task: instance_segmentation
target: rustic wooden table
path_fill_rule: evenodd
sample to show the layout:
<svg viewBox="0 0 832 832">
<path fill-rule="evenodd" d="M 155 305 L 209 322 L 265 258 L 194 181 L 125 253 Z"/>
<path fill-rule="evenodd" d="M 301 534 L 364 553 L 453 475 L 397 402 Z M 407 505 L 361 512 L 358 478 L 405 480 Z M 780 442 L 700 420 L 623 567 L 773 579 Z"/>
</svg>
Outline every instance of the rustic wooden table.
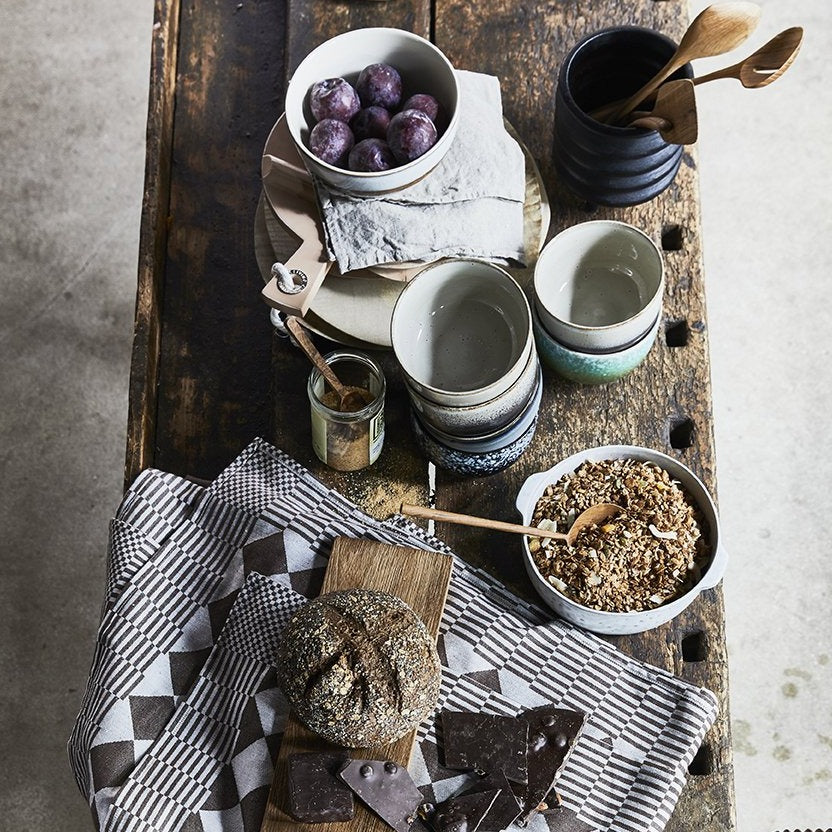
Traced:
<svg viewBox="0 0 832 832">
<path fill-rule="evenodd" d="M 260 189 L 260 159 L 265 139 L 281 110 L 287 79 L 300 61 L 315 45 L 341 31 L 366 26 L 396 26 L 430 37 L 457 67 L 492 73 L 501 80 L 506 115 L 538 162 L 552 204 L 551 234 L 587 218 L 617 218 L 636 224 L 662 243 L 668 272 L 663 329 L 646 362 L 628 378 L 602 388 L 575 387 L 547 374 L 538 432 L 527 453 L 504 473 L 473 481 L 438 472 L 435 503 L 441 508 L 515 521 L 512 497 L 527 476 L 584 447 L 610 443 L 643 444 L 680 458 L 715 490 L 714 452 L 695 149 L 687 148 L 676 183 L 653 203 L 631 209 L 600 209 L 581 202 L 560 187 L 551 163 L 554 87 L 561 58 L 584 33 L 611 25 L 634 24 L 657 28 L 678 40 L 688 21 L 687 0 L 551 0 L 519 4 L 489 0 L 405 0 L 342 2 L 331 0 L 204 0 L 198 4 L 156 0 L 146 169 L 128 429 L 126 481 L 148 466 L 203 478 L 213 478 L 255 435 L 267 438 L 374 515 L 385 516 L 403 499 L 418 503 L 427 499 L 428 467 L 409 432 L 405 392 L 389 355 L 381 355 L 388 378 L 387 442 L 380 461 L 366 472 L 340 476 L 318 463 L 312 452 L 305 387 L 307 359 L 275 336 L 259 294 L 263 284 L 253 251 L 253 225 Z M 691 775 L 667 830 L 734 830 L 735 824 L 723 602 L 720 588 L 706 592 L 674 622 L 646 634 L 612 639 L 621 650 L 714 691 L 721 702 L 721 713 L 690 769 Z M 439 524 L 438 532 L 461 556 L 491 572 L 529 600 L 535 597 L 520 563 L 516 539 L 501 534 Z"/>
</svg>

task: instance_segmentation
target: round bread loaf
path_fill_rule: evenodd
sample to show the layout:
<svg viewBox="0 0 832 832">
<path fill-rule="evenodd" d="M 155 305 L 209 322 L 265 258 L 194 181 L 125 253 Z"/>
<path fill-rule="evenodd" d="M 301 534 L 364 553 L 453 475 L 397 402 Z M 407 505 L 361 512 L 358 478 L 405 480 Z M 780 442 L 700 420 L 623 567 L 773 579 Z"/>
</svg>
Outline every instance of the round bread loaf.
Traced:
<svg viewBox="0 0 832 832">
<path fill-rule="evenodd" d="M 294 615 L 286 627 L 278 658 L 278 673 L 282 688 L 300 721 L 310 729 L 331 742 L 348 747 L 362 747 L 391 742 L 418 725 L 434 708 L 438 698 L 440 679 L 440 664 L 434 641 L 422 622 L 401 598 L 382 592 L 357 589 L 329 593 L 309 602 Z"/>
</svg>

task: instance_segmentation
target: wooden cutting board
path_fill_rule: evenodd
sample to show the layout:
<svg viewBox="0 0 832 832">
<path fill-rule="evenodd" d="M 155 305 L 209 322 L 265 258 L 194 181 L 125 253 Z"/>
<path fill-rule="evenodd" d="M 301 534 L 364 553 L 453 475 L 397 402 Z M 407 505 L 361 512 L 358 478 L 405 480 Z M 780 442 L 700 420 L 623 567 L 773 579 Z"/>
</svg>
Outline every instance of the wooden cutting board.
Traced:
<svg viewBox="0 0 832 832">
<path fill-rule="evenodd" d="M 452 558 L 448 555 L 363 540 L 339 537 L 334 542 L 321 593 L 359 588 L 383 591 L 397 596 L 406 602 L 422 620 L 433 637 L 437 636 L 452 570 Z M 306 729 L 290 715 L 282 741 L 264 817 L 260 832 L 389 832 L 389 827 L 356 799 L 354 817 L 352 821 L 311 824 L 295 821 L 285 812 L 287 780 L 287 758 L 290 753 L 328 750 L 336 748 Z M 384 746 L 350 750 L 356 758 L 392 760 L 406 767 L 409 762 L 416 734 L 415 729 L 395 742 Z"/>
</svg>

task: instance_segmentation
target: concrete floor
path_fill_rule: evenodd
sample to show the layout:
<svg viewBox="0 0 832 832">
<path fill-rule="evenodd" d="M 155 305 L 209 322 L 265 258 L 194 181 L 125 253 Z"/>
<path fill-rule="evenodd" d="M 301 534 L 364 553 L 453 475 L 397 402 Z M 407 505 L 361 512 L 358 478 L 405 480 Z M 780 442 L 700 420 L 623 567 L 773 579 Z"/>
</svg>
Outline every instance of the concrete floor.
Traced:
<svg viewBox="0 0 832 832">
<path fill-rule="evenodd" d="M 150 0 L 32 0 L 0 4 L 0 345 L 0 455 L 2 459 L 0 580 L 0 737 L 3 775 L 0 779 L 0 830 L 90 829 L 89 814 L 70 777 L 64 747 L 86 679 L 103 585 L 107 522 L 120 498 L 143 165 L 152 6 Z M 768 90 L 747 93 L 735 82 L 723 81 L 700 89 L 701 136 L 699 144 L 721 510 L 732 558 L 725 584 L 730 658 L 739 832 L 832 827 L 832 619 L 830 611 L 829 520 L 822 505 L 831 489 L 830 405 L 828 275 L 831 271 L 832 106 L 820 72 L 832 37 L 832 18 L 827 0 L 759 0 L 764 14 L 753 47 L 788 25 L 802 24 L 807 30 L 803 52 L 789 75 Z"/>
</svg>

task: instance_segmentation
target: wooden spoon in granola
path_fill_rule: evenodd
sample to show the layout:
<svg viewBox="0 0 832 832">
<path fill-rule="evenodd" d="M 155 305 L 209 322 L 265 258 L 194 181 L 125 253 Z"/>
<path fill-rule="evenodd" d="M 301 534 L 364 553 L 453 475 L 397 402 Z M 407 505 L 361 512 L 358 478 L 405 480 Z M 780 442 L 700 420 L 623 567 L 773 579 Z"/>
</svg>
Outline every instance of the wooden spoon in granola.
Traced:
<svg viewBox="0 0 832 832">
<path fill-rule="evenodd" d="M 591 506 L 579 514 L 566 533 L 540 528 L 520 525 L 491 519 L 439 510 L 431 508 L 402 503 L 399 511 L 405 515 L 448 522 L 457 524 L 554 539 L 562 541 L 571 547 L 582 530 L 589 525 L 599 525 L 625 509 L 621 506 L 610 503 L 601 503 Z"/>
</svg>

